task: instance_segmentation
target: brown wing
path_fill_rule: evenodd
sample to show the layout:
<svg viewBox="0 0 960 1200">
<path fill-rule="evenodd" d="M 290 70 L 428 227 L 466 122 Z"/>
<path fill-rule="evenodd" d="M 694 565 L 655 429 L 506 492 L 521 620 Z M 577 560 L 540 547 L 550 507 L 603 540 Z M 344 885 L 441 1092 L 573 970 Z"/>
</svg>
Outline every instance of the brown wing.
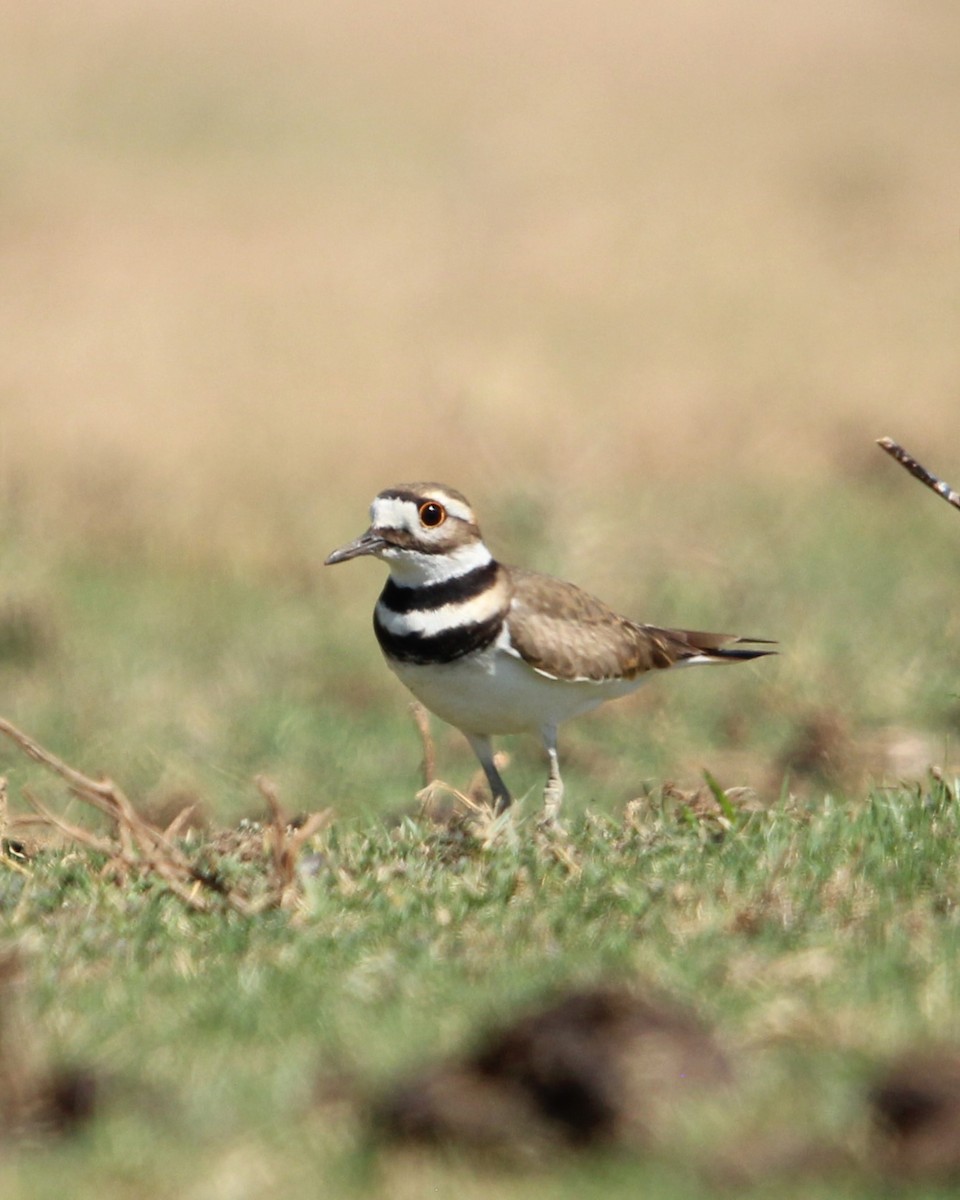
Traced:
<svg viewBox="0 0 960 1200">
<path fill-rule="evenodd" d="M 630 679 L 652 670 L 665 669 L 689 659 L 723 662 L 760 656 L 768 651 L 723 649 L 725 644 L 747 640 L 728 635 L 666 629 L 634 623 L 583 590 L 551 577 L 510 567 L 512 594 L 507 620 L 511 640 L 519 655 L 539 672 L 558 679 L 598 681 L 623 678 Z"/>
</svg>

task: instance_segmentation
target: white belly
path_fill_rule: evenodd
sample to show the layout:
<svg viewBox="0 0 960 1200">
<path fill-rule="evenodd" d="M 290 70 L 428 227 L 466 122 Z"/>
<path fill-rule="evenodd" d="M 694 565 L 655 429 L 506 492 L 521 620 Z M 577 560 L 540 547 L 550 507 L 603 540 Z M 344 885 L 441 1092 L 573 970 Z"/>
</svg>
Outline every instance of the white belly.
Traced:
<svg viewBox="0 0 960 1200">
<path fill-rule="evenodd" d="M 556 680 L 540 674 L 515 655 L 495 644 L 484 651 L 449 663 L 424 665 L 396 662 L 388 663 L 402 682 L 431 712 L 463 731 L 474 734 L 537 732 L 548 726 L 556 726 L 609 700 L 629 694 L 640 686 L 646 676 L 631 680 L 594 682 Z"/>
</svg>

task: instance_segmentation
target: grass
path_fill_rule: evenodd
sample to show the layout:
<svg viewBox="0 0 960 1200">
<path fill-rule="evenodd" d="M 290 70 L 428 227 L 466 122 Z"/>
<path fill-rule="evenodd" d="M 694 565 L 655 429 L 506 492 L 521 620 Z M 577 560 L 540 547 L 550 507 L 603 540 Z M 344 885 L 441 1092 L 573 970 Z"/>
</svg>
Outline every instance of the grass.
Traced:
<svg viewBox="0 0 960 1200">
<path fill-rule="evenodd" d="M 411 1167 L 402 1154 L 369 1162 L 362 1134 L 349 1116 L 315 1105 L 319 1076 L 347 1068 L 373 1091 L 405 1068 L 469 1044 L 480 1027 L 571 981 L 641 978 L 696 1008 L 719 1032 L 749 1082 L 735 1112 L 699 1131 L 697 1153 L 714 1153 L 749 1130 L 791 1123 L 860 1145 L 867 1135 L 862 1095 L 879 1065 L 899 1047 L 958 1036 L 958 895 L 949 846 L 958 834 L 959 785 L 932 781 L 925 788 L 877 791 L 857 803 L 781 804 L 726 819 L 656 794 L 618 818 L 589 815 L 575 822 L 562 860 L 538 846 L 530 820 L 521 820 L 517 841 L 486 848 L 460 831 L 406 819 L 395 825 L 332 826 L 316 843 L 323 865 L 305 884 L 300 909 L 249 920 L 228 913 L 190 915 L 157 885 L 117 887 L 85 855 L 45 852 L 3 880 L 4 924 L 27 947 L 29 1004 L 45 1051 L 60 1062 L 93 1064 L 111 1077 L 101 1115 L 73 1141 L 21 1153 L 4 1167 L 5 1194 L 43 1196 L 68 1186 L 77 1197 L 125 1194 L 125 1178 L 153 1195 L 222 1194 L 239 1159 L 258 1181 L 292 1196 L 314 1194 L 320 1180 L 328 1194 L 405 1194 Z M 422 1178 L 447 1188 L 468 1177 L 488 1195 L 632 1194 L 654 1180 L 662 1196 L 709 1195 L 682 1166 L 601 1158 L 588 1171 L 574 1161 L 545 1172 L 480 1171 L 475 1163 L 425 1158 Z M 833 1195 L 879 1195 L 870 1183 L 851 1183 Z M 782 1098 L 772 1121 L 767 1106 L 774 1093 Z"/>
</svg>

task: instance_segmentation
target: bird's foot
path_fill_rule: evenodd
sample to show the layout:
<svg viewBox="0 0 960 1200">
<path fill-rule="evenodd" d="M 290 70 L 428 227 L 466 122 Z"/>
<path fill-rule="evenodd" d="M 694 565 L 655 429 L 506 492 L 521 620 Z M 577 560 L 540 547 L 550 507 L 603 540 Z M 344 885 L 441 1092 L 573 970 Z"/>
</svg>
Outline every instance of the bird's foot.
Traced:
<svg viewBox="0 0 960 1200">
<path fill-rule="evenodd" d="M 558 833 L 562 836 L 567 836 L 559 819 L 559 814 L 562 803 L 564 791 L 562 781 L 558 778 L 551 777 L 545 788 L 543 809 L 537 827 L 546 832 Z"/>
</svg>

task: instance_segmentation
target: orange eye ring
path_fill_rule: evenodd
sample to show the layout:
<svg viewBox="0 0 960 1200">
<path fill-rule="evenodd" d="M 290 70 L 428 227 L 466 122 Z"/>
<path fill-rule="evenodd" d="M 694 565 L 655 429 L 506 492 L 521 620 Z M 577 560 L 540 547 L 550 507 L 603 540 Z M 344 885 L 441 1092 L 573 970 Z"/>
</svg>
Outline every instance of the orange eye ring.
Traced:
<svg viewBox="0 0 960 1200">
<path fill-rule="evenodd" d="M 420 505 L 418 512 L 421 523 L 425 528 L 435 528 L 441 525 L 446 518 L 447 514 L 445 508 L 439 503 L 435 501 L 427 501 Z"/>
</svg>

